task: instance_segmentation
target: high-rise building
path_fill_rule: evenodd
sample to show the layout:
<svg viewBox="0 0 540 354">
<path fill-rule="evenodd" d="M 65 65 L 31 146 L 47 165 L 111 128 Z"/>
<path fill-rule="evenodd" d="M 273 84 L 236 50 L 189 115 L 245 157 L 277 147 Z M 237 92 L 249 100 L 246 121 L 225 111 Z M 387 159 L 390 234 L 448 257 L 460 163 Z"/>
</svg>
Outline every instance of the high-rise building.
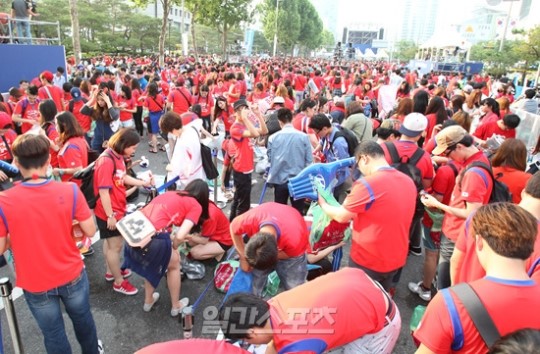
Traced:
<svg viewBox="0 0 540 354">
<path fill-rule="evenodd" d="M 398 31 L 397 38 L 399 40 L 403 40 L 412 41 L 418 44 L 421 44 L 430 38 L 434 34 L 437 21 L 437 17 L 439 13 L 439 8 L 440 0 L 403 0 L 401 3 L 402 8 L 401 15 L 401 31 Z"/>
<path fill-rule="evenodd" d="M 191 13 L 180 6 L 172 5 L 169 10 L 169 16 L 168 16 L 170 23 L 173 27 L 178 29 L 184 32 L 189 32 L 192 18 L 191 17 Z M 155 0 L 154 2 L 150 2 L 141 12 L 146 15 L 159 19 L 163 18 L 163 7 L 161 1 Z M 181 28 L 182 24 L 185 27 Z"/>
</svg>

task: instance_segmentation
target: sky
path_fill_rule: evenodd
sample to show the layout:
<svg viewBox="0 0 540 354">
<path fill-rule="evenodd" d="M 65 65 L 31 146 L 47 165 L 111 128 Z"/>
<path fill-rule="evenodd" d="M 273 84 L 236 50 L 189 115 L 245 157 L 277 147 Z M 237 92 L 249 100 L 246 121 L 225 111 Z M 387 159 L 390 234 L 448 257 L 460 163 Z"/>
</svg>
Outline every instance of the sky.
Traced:
<svg viewBox="0 0 540 354">
<path fill-rule="evenodd" d="M 391 32 L 396 31 L 399 26 L 401 13 L 400 6 L 403 0 L 333 0 L 339 3 L 339 22 L 345 25 L 352 22 L 370 22 L 383 24 Z M 456 23 L 466 19 L 466 14 L 478 6 L 483 6 L 487 4 L 486 0 L 432 0 L 439 2 L 439 15 L 437 23 L 439 27 L 446 28 Z M 540 13 L 540 0 L 533 0 L 530 14 L 536 14 Z M 492 8 L 507 12 L 509 8 L 509 2 L 502 2 L 500 5 Z M 513 13 L 518 13 L 520 8 L 520 1 L 514 3 L 513 8 Z M 540 17 L 533 18 L 529 15 L 536 24 L 540 24 Z"/>
</svg>

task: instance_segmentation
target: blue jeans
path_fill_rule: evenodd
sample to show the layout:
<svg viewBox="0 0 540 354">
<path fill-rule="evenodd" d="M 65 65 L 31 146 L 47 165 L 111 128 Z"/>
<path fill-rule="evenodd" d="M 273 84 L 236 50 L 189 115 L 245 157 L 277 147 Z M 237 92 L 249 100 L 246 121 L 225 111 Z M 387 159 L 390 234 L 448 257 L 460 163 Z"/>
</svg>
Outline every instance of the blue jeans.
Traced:
<svg viewBox="0 0 540 354">
<path fill-rule="evenodd" d="M 31 37 L 32 39 L 30 27 L 30 22 L 26 22 L 20 21 L 17 20 L 16 25 L 17 31 L 17 35 L 19 43 L 31 44 Z"/>
<path fill-rule="evenodd" d="M 91 313 L 89 299 L 89 284 L 86 272 L 84 269 L 80 275 L 74 280 L 62 286 L 43 292 L 35 293 L 24 291 L 25 298 L 32 314 L 36 320 L 41 330 L 44 337 L 44 342 L 47 353 L 52 354 L 68 354 L 72 353 L 71 348 L 66 335 L 60 302 L 62 301 L 68 314 L 72 321 L 77 340 L 80 343 L 83 354 L 98 354 L 98 340 L 94 320 Z"/>
</svg>

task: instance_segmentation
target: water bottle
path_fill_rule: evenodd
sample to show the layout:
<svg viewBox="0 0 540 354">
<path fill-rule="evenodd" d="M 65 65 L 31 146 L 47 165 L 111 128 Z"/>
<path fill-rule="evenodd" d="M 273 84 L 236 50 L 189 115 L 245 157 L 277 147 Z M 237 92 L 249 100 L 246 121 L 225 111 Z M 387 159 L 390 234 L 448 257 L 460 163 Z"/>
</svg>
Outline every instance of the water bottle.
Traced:
<svg viewBox="0 0 540 354">
<path fill-rule="evenodd" d="M 0 170 L 6 174 L 7 176 L 11 178 L 17 176 L 19 173 L 19 169 L 14 165 L 8 163 L 2 160 L 0 160 Z"/>
<path fill-rule="evenodd" d="M 193 309 L 191 306 L 187 306 L 182 309 L 182 313 L 181 318 L 183 330 L 183 338 L 186 339 L 191 339 L 192 337 L 192 333 L 194 320 L 193 315 Z"/>
</svg>

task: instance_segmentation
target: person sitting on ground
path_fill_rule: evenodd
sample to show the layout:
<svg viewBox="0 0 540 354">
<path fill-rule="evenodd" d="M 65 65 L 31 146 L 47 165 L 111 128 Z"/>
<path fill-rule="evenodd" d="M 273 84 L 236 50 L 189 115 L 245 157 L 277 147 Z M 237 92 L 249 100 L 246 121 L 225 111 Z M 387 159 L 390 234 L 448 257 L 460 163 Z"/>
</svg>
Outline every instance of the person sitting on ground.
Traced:
<svg viewBox="0 0 540 354">
<path fill-rule="evenodd" d="M 512 114 L 507 114 L 503 119 L 483 124 L 476 129 L 473 135 L 475 137 L 475 141 L 483 147 L 487 147 L 486 140 L 490 139 L 494 135 L 500 135 L 506 138 L 516 138 L 516 129 L 519 125 L 521 120 L 518 115 Z"/>
<path fill-rule="evenodd" d="M 267 344 L 266 353 L 275 353 L 310 352 L 320 353 L 335 349 L 339 352 L 352 353 L 379 353 L 388 354 L 392 353 L 400 332 L 401 320 L 398 308 L 386 292 L 361 269 L 346 268 L 337 272 L 328 274 L 290 290 L 284 292 L 267 301 L 250 294 L 240 293 L 230 296 L 221 309 L 219 315 L 220 324 L 225 337 L 237 340 L 245 340 L 251 344 Z"/>
</svg>

